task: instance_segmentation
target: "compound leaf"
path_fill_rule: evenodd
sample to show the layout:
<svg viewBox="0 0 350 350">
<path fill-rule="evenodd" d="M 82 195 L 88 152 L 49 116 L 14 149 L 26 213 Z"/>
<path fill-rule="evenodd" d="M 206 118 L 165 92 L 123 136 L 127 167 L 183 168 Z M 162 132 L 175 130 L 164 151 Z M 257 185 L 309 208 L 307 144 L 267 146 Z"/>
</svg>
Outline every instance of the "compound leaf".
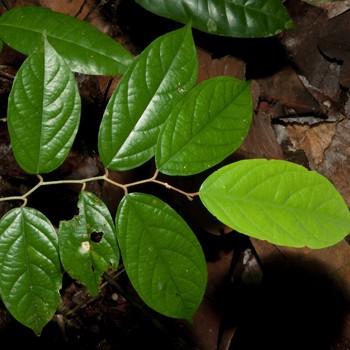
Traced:
<svg viewBox="0 0 350 350">
<path fill-rule="evenodd" d="M 97 295 L 99 291 L 99 287 L 101 283 L 101 275 L 111 267 L 116 268 L 119 262 L 119 248 L 118 248 L 113 220 L 107 207 L 102 201 L 93 194 L 85 191 L 81 191 L 78 202 L 79 214 L 69 221 L 61 221 L 58 232 L 59 236 L 59 248 L 62 264 L 66 272 L 73 278 L 78 280 L 88 288 L 90 295 Z"/>
<path fill-rule="evenodd" d="M 124 264 L 127 273 L 134 287 L 142 299 L 153 309 L 169 317 L 182 318 L 191 320 L 201 302 L 205 291 L 207 276 L 206 263 L 202 249 L 194 234 L 185 222 L 173 209 L 156 197 L 140 193 L 133 193 L 124 197 L 119 206 L 116 217 L 117 235 Z"/>
<path fill-rule="evenodd" d="M 200 199 L 208 210 L 221 221 L 241 233 L 279 245 L 297 247 L 323 248 L 336 244 L 350 232 L 350 217 L 349 210 L 343 198 L 337 191 L 330 181 L 315 171 L 309 171 L 304 167 L 290 162 L 279 160 L 252 159 L 240 161 L 226 166 L 211 174 L 203 183 L 200 189 Z"/>
<path fill-rule="evenodd" d="M 48 219 L 36 209 L 27 207 L 11 209 L 0 221 L 0 287 L 2 300 L 9 311 L 19 322 L 33 330 L 39 336 L 43 328 L 53 317 L 59 305 L 62 274 L 58 250 L 58 241 L 56 231 Z"/>
<path fill-rule="evenodd" d="M 192 21 L 193 27 L 201 31 L 217 35 L 233 37 L 242 37 L 247 38 L 272 36 L 293 26 L 289 13 L 280 0 L 199 0 L 195 1 L 191 0 L 179 0 L 175 1 L 159 0 L 136 0 L 136 2 L 149 11 L 163 17 L 171 19 L 181 23 L 186 24 Z"/>
<path fill-rule="evenodd" d="M 114 170 L 125 170 L 134 168 L 144 163 L 154 156 L 154 150 L 160 127 L 164 122 L 174 104 L 196 83 L 198 67 L 196 51 L 191 32 L 191 27 L 188 26 L 172 32 L 158 38 L 153 42 L 138 56 L 120 81 L 107 106 L 99 131 L 99 151 L 102 161 L 107 168 Z"/>
<path fill-rule="evenodd" d="M 34 174 L 50 172 L 62 164 L 71 148 L 79 126 L 81 103 L 78 88 L 74 76 L 66 64 L 44 37 L 43 44 L 26 59 L 19 70 L 15 78 L 8 101 L 8 126 L 14 153 L 17 162 L 26 172 Z"/>
<path fill-rule="evenodd" d="M 250 89 L 250 83 L 233 78 L 222 76 L 206 80 L 194 88 L 175 106 L 159 134 L 155 157 L 158 170 L 169 175 L 192 175 L 203 171 L 219 163 L 236 150 L 243 142 L 248 132 L 252 118 L 252 101 Z"/>
<path fill-rule="evenodd" d="M 3 14 L 0 18 L 0 38 L 7 44 L 14 49 L 26 55 L 31 54 L 39 44 L 43 33 L 46 32 L 49 41 L 55 49 L 64 59 L 72 71 L 85 74 L 108 75 L 118 75 L 123 73 L 132 61 L 132 55 L 123 47 L 109 36 L 101 32 L 95 27 L 88 23 L 71 16 L 55 12 L 43 7 L 37 6 L 24 6 L 22 7 L 15 7 Z"/>
</svg>

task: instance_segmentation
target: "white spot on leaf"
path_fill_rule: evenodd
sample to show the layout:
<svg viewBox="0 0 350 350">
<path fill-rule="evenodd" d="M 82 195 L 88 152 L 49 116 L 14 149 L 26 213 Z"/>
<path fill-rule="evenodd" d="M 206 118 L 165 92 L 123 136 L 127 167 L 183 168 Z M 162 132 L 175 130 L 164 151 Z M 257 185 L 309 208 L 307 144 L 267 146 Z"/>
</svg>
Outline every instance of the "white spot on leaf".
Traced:
<svg viewBox="0 0 350 350">
<path fill-rule="evenodd" d="M 207 22 L 207 27 L 209 32 L 216 32 L 217 30 L 217 25 L 215 21 L 211 18 L 209 18 Z"/>
<path fill-rule="evenodd" d="M 83 242 L 82 243 L 82 249 L 84 252 L 88 252 L 90 249 L 90 243 L 87 241 Z"/>
</svg>

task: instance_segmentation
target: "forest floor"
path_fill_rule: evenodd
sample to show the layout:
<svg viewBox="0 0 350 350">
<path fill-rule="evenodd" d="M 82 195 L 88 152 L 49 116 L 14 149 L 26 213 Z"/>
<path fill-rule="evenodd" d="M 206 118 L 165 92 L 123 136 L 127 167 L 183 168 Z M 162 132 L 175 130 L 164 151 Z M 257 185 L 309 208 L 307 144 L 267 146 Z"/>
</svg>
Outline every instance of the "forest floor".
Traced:
<svg viewBox="0 0 350 350">
<path fill-rule="evenodd" d="M 40 349 L 97 349 L 102 350 L 140 348 L 165 349 L 234 350 L 268 349 L 273 350 L 350 350 L 350 250 L 347 238 L 335 246 L 318 250 L 277 246 L 241 235 L 217 221 L 195 200 L 191 203 L 175 194 L 157 189 L 157 193 L 174 206 L 192 227 L 203 247 L 208 263 L 208 283 L 205 296 L 192 324 L 179 320 L 168 319 L 148 309 L 137 296 L 123 271 L 106 274 L 98 297 L 89 296 L 85 287 L 64 275 L 61 305 L 52 321 L 45 327 L 40 337 L 14 320 L 4 307 L 0 307 L 0 341 L 14 348 L 24 345 Z M 217 37 L 193 31 L 200 66 L 198 82 L 220 74 L 251 80 L 254 103 L 254 119 L 245 143 L 226 161 L 249 158 L 285 159 L 319 172 L 331 180 L 350 207 L 350 101 L 349 97 L 350 79 L 350 1 L 336 1 L 320 6 L 296 0 L 284 1 L 296 27 L 274 37 L 261 39 L 241 39 Z M 136 55 L 160 35 L 178 28 L 174 22 L 150 14 L 132 1 L 8 0 L 10 7 L 29 5 L 43 6 L 86 20 L 114 38 Z M 83 115 L 77 141 L 66 162 L 52 174 L 52 178 L 71 179 L 95 176 L 102 170 L 96 151 L 97 130 L 107 101 L 118 82 L 117 78 L 77 75 L 83 103 Z M 75 214 L 78 186 L 51 187 L 34 192 L 28 203 L 41 211 L 56 225 L 63 219 L 69 219 Z M 19 168 L 12 155 L 6 123 L 0 122 L 0 194 L 4 196 L 26 192 L 36 182 Z M 5 46 L 0 56 L 0 118 L 6 118 L 7 99 L 14 76 L 25 58 Z M 99 194 L 113 214 L 123 194 L 105 184 L 90 184 L 88 189 Z M 119 182 L 130 182 L 153 175 L 151 163 L 133 171 L 111 173 Z M 196 191 L 206 174 L 185 178 L 166 178 L 168 182 L 189 191 Z M 0 202 L 1 216 L 19 203 Z M 1 4 L 0 15 L 7 9 Z"/>
</svg>

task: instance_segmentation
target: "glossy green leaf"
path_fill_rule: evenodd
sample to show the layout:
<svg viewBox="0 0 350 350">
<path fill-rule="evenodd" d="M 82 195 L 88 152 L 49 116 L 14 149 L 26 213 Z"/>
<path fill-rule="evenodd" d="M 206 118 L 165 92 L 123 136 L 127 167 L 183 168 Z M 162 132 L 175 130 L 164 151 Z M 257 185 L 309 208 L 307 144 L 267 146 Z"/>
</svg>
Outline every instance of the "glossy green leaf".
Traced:
<svg viewBox="0 0 350 350">
<path fill-rule="evenodd" d="M 99 291 L 99 287 L 101 283 L 101 275 L 110 268 L 117 268 L 119 261 L 119 249 L 117 245 L 116 235 L 113 220 L 107 207 L 102 201 L 93 194 L 85 191 L 81 191 L 78 202 L 79 214 L 69 221 L 61 221 L 58 232 L 59 236 L 59 248 L 62 264 L 66 272 L 73 278 L 78 280 L 88 288 L 90 295 L 97 295 Z"/>
<path fill-rule="evenodd" d="M 173 209 L 156 197 L 140 193 L 133 193 L 124 197 L 119 206 L 116 218 L 117 236 L 125 268 L 131 282 L 141 298 L 153 309 L 166 316 L 191 320 L 202 300 L 205 290 L 207 278 L 206 261 L 201 247 L 194 234 L 186 223 Z"/>
<path fill-rule="evenodd" d="M 186 24 L 191 21 L 194 28 L 204 32 L 222 36 L 251 38 L 272 36 L 294 26 L 288 12 L 280 0 L 195 0 L 179 0 L 175 1 L 159 0 L 136 0 L 136 2 L 149 11 L 158 15 L 164 17 Z"/>
<path fill-rule="evenodd" d="M 8 103 L 8 126 L 14 154 L 18 163 L 26 172 L 34 174 L 51 172 L 62 164 L 71 148 L 79 126 L 81 103 L 78 88 L 74 76 L 64 61 L 44 37 L 43 44 L 26 59 L 17 73 L 13 84 Z"/>
<path fill-rule="evenodd" d="M 255 159 L 239 161 L 224 167 L 215 172 L 204 181 L 200 189 L 200 199 L 208 210 L 221 221 L 241 233 L 279 245 L 297 247 L 323 248 L 338 243 L 350 232 L 350 215 L 349 210 L 343 198 L 330 181 L 315 171 L 310 171 L 299 165 L 287 161 L 275 160 Z"/>
<path fill-rule="evenodd" d="M 152 43 L 139 55 L 120 81 L 109 102 L 104 114 L 99 133 L 99 151 L 102 161 L 107 168 L 114 170 L 125 170 L 137 167 L 152 158 L 154 154 L 155 146 L 160 127 L 168 116 L 171 109 L 180 98 L 196 83 L 198 67 L 196 51 L 191 32 L 191 28 L 188 26 L 172 32 L 158 38 Z"/>
<path fill-rule="evenodd" d="M 189 92 L 175 107 L 160 132 L 155 156 L 157 168 L 163 173 L 170 175 L 192 175 L 203 171 L 219 163 L 236 150 L 243 142 L 248 132 L 252 118 L 252 99 L 250 89 L 250 83 L 233 78 L 223 76 L 206 80 Z"/>
<path fill-rule="evenodd" d="M 72 71 L 86 74 L 107 75 L 118 75 L 123 73 L 132 61 L 132 55 L 122 46 L 110 37 L 100 31 L 95 27 L 88 23 L 77 19 L 71 16 L 55 12 L 43 7 L 37 6 L 25 6 L 21 7 L 16 7 L 4 13 L 0 18 L 0 38 L 7 44 L 14 49 L 26 55 L 31 54 L 39 44 L 43 33 L 46 32 L 49 41 L 55 49 L 64 59 Z"/>
<path fill-rule="evenodd" d="M 58 250 L 58 241 L 56 232 L 49 220 L 41 213 L 33 208 L 26 207 L 11 209 L 0 221 L 0 287 L 2 300 L 9 311 L 19 322 L 33 330 L 39 336 L 43 328 L 53 317 L 59 305 L 62 274 Z"/>
</svg>

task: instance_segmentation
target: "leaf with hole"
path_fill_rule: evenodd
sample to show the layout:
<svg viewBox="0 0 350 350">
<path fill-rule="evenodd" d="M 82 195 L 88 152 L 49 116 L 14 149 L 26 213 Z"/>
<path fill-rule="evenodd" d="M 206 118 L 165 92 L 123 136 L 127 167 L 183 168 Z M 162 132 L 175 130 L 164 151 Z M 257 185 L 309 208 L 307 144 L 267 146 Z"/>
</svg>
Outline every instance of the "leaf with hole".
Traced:
<svg viewBox="0 0 350 350">
<path fill-rule="evenodd" d="M 224 36 L 248 38 L 266 37 L 275 35 L 293 26 L 289 13 L 280 0 L 208 0 L 180 0 L 176 1 L 158 0 L 136 0 L 137 3 L 149 11 L 163 17 L 171 19 L 181 23 L 186 24 L 191 21 L 194 28 L 207 33 Z"/>
<path fill-rule="evenodd" d="M 101 283 L 101 275 L 110 268 L 117 268 L 119 261 L 119 249 L 117 245 L 116 235 L 113 220 L 107 207 L 104 202 L 91 193 L 86 191 L 81 191 L 79 197 L 78 205 L 80 213 L 69 221 L 61 221 L 59 227 L 59 248 L 62 264 L 66 272 L 73 278 L 79 280 L 82 284 L 86 286 L 91 295 L 97 295 L 99 291 L 99 287 Z"/>
<path fill-rule="evenodd" d="M 96 28 L 87 22 L 80 20 L 68 15 L 52 11 L 44 7 L 38 6 L 24 6 L 20 7 L 15 7 L 3 14 L 0 18 L 0 38 L 9 46 L 25 55 L 30 55 L 40 45 L 40 41 L 43 33 L 45 32 L 49 41 L 58 53 L 66 62 L 72 71 L 85 74 L 106 75 L 118 75 L 124 73 L 127 68 L 131 63 L 133 58 L 129 51 L 113 39 Z"/>
<path fill-rule="evenodd" d="M 79 93 L 75 78 L 64 61 L 56 52 L 44 37 L 43 44 L 26 59 L 17 73 L 10 94 L 8 104 L 8 126 L 14 154 L 17 162 L 28 173 L 35 174 L 51 172 L 61 165 L 66 158 L 75 138 L 79 126 L 81 105 Z"/>
<path fill-rule="evenodd" d="M 253 159 L 249 160 L 243 160 L 223 167 L 209 176 L 202 184 L 199 192 L 201 200 L 207 209 L 222 222 L 241 233 L 279 245 L 295 247 L 307 246 L 315 249 L 331 246 L 342 240 L 350 231 L 350 215 L 349 210 L 343 198 L 329 180 L 315 171 L 309 171 L 304 167 L 290 162 L 279 160 Z"/>
<path fill-rule="evenodd" d="M 196 82 L 197 78 L 198 65 L 196 51 L 191 32 L 191 28 L 188 26 L 164 35 L 158 38 L 153 42 L 139 55 L 120 81 L 109 102 L 104 114 L 99 133 L 99 151 L 102 161 L 107 168 L 114 170 L 125 170 L 137 167 L 150 159 L 154 156 L 155 146 L 160 127 L 168 116 L 171 109 Z"/>
<path fill-rule="evenodd" d="M 166 122 L 163 126 L 159 135 L 155 155 L 157 168 L 163 173 L 170 175 L 190 175 L 199 173 L 221 162 L 241 145 L 248 133 L 252 118 L 252 99 L 250 89 L 250 83 L 230 77 L 222 76 L 206 80 L 195 87 L 175 106 Z"/>
<path fill-rule="evenodd" d="M 0 287 L 2 300 L 12 316 L 21 323 L 34 331 L 36 335 L 40 335 L 43 328 L 53 317 L 59 305 L 62 274 L 58 250 L 58 241 L 56 231 L 48 219 L 36 209 L 27 207 L 11 209 L 0 221 Z"/>
<path fill-rule="evenodd" d="M 116 217 L 117 236 L 125 268 L 132 284 L 140 296 L 148 306 L 160 313 L 170 317 L 181 318 L 192 320 L 193 316 L 202 300 L 205 291 L 207 278 L 206 261 L 201 247 L 191 229 L 181 217 L 168 205 L 155 196 L 139 193 L 133 193 L 124 197 L 119 206 Z"/>
</svg>

